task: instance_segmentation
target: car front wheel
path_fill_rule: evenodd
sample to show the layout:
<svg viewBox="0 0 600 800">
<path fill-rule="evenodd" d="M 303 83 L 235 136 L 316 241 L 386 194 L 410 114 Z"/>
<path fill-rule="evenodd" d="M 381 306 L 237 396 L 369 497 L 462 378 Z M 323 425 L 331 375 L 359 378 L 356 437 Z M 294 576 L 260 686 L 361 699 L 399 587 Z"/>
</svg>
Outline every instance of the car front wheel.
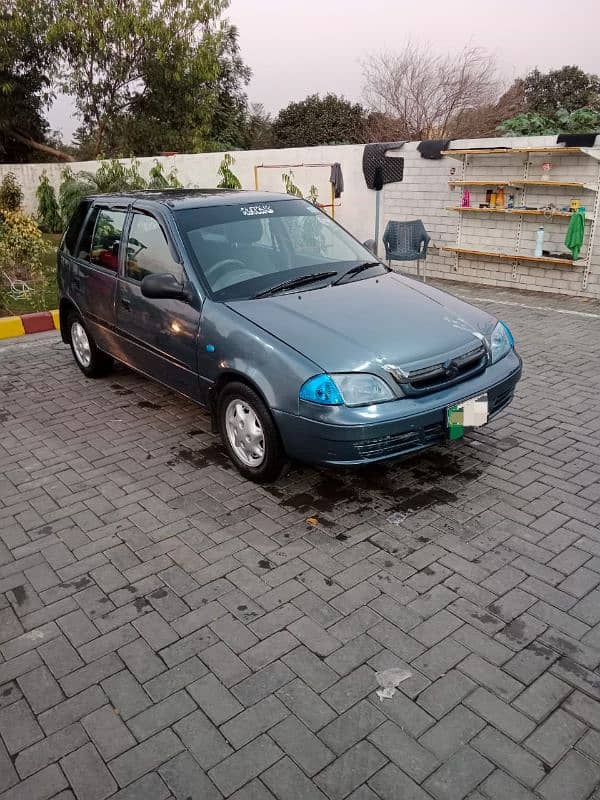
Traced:
<svg viewBox="0 0 600 800">
<path fill-rule="evenodd" d="M 286 459 L 279 435 L 269 411 L 262 400 L 254 390 L 242 383 L 235 382 L 226 385 L 219 396 L 218 403 L 218 416 L 220 433 L 227 452 L 241 474 L 248 479 L 260 483 L 267 483 L 276 480 L 282 472 L 286 463 Z"/>
<path fill-rule="evenodd" d="M 75 312 L 70 315 L 68 322 L 68 328 L 71 347 L 75 361 L 83 373 L 90 378 L 101 377 L 109 371 L 112 365 L 112 358 L 98 349 L 92 337 L 79 314 Z"/>
</svg>

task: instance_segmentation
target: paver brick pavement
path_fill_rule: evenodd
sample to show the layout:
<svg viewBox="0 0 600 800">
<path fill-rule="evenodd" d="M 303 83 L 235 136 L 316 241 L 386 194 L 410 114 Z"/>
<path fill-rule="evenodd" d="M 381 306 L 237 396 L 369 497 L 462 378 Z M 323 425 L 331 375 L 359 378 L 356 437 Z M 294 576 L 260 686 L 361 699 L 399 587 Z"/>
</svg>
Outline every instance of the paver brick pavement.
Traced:
<svg viewBox="0 0 600 800">
<path fill-rule="evenodd" d="M 296 466 L 274 486 L 257 487 L 243 480 L 225 458 L 206 415 L 190 403 L 121 367 L 103 381 L 85 381 L 54 334 L 0 344 L 0 800 L 222 800 L 347 800 L 550 800 L 600 798 L 600 305 L 563 299 L 536 298 L 534 303 L 510 292 L 454 287 L 461 295 L 489 297 L 481 305 L 510 322 L 526 366 L 515 401 L 506 414 L 456 443 L 434 449 L 401 463 L 356 471 L 322 470 Z M 392 698 L 379 701 L 375 673 L 395 665 L 413 672 Z"/>
</svg>

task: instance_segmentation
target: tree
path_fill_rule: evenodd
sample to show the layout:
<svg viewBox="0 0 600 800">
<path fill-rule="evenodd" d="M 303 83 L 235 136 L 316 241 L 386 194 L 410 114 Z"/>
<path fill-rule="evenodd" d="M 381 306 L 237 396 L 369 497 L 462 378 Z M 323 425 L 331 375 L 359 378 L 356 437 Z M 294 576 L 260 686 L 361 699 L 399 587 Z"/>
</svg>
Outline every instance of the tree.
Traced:
<svg viewBox="0 0 600 800">
<path fill-rule="evenodd" d="M 265 110 L 262 104 L 255 103 L 251 105 L 247 112 L 244 127 L 244 149 L 252 150 L 272 148 L 274 146 L 272 129 L 273 123 L 271 116 Z"/>
<path fill-rule="evenodd" d="M 564 109 L 568 112 L 587 107 L 600 111 L 600 76 L 586 73 L 578 67 L 574 66 L 564 66 L 560 69 L 543 73 L 536 69 L 529 73 L 524 80 L 524 93 L 528 111 L 535 112 L 551 117 L 555 116 L 557 109 Z"/>
<path fill-rule="evenodd" d="M 50 40 L 58 47 L 65 65 L 62 77 L 62 90 L 74 96 L 83 124 L 78 134 L 79 140 L 94 157 L 103 152 L 144 154 L 165 150 L 209 150 L 216 130 L 223 131 L 224 122 L 246 107 L 242 89 L 250 76 L 239 55 L 236 29 L 221 17 L 230 0 L 97 0 L 93 3 L 82 3 L 78 0 L 58 0 L 56 21 L 50 30 Z"/>
<path fill-rule="evenodd" d="M 588 133 L 600 131 L 600 111 L 589 108 L 580 108 L 570 112 L 564 109 L 560 109 L 552 116 L 548 116 L 535 112 L 522 113 L 504 121 L 498 128 L 508 136 L 542 135 L 552 135 L 562 133 Z"/>
<path fill-rule="evenodd" d="M 409 41 L 401 52 L 396 53 L 386 52 L 372 55 L 363 63 L 364 94 L 372 109 L 395 118 L 403 130 L 402 138 L 410 139 L 443 138 L 453 136 L 455 120 L 467 110 L 496 103 L 499 87 L 494 59 L 481 47 L 467 46 L 458 54 L 435 55 L 427 49 Z"/>
<path fill-rule="evenodd" d="M 368 114 L 365 133 L 365 142 L 389 142 L 401 140 L 405 138 L 405 127 L 402 121 L 397 119 L 392 115 L 388 113 L 384 113 L 375 111 Z"/>
<path fill-rule="evenodd" d="M 367 115 L 363 106 L 357 103 L 353 103 L 340 96 L 330 93 L 321 98 L 318 94 L 311 95 L 299 102 L 292 102 L 279 112 L 272 126 L 274 147 L 301 147 L 334 144 L 360 143 L 364 141 Z"/>
<path fill-rule="evenodd" d="M 47 42 L 46 31 L 52 19 L 52 5 L 46 0 L 3 0 L 0 9 L 0 121 L 0 160 L 16 162 L 44 159 L 72 160 L 69 156 L 52 144 L 49 138 L 49 128 L 43 116 L 43 112 L 51 97 L 51 86 L 47 76 L 55 64 L 56 50 Z"/>
<path fill-rule="evenodd" d="M 40 229 L 49 233 L 58 233 L 62 231 L 63 227 L 63 223 L 54 187 L 51 184 L 45 171 L 44 170 L 41 177 L 36 191 L 36 195 L 38 202 L 38 207 L 37 218 Z"/>
<path fill-rule="evenodd" d="M 497 103 L 464 110 L 454 117 L 452 134 L 452 138 L 480 138 L 497 136 L 500 124 L 507 119 L 526 111 L 526 103 L 524 93 L 524 83 L 522 79 L 517 79 L 502 95 Z"/>
</svg>

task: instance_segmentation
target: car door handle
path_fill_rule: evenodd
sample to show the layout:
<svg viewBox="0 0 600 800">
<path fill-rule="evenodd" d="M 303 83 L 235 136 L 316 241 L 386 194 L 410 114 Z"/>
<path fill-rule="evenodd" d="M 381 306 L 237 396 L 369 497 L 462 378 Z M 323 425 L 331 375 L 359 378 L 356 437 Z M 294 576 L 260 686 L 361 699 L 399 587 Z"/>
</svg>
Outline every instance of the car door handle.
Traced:
<svg viewBox="0 0 600 800">
<path fill-rule="evenodd" d="M 131 305 L 130 300 L 129 300 L 125 298 L 121 298 L 121 304 L 126 310 L 130 310 L 131 309 Z"/>
</svg>

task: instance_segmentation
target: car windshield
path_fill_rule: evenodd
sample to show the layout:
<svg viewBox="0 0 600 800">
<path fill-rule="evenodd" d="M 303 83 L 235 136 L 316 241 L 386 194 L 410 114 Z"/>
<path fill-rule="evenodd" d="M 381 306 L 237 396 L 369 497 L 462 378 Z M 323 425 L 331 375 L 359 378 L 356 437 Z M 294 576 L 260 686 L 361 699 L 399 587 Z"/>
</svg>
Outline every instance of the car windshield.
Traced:
<svg viewBox="0 0 600 800">
<path fill-rule="evenodd" d="M 298 283 L 304 292 L 336 281 L 352 267 L 373 261 L 373 255 L 315 206 L 301 199 L 254 202 L 246 204 L 182 209 L 175 212 L 176 221 L 189 252 L 211 289 L 216 300 L 244 299 L 268 295 L 270 290 L 285 291 L 289 282 L 289 291 Z M 348 276 L 349 280 L 366 278 L 387 270 L 383 265 L 377 263 L 370 268 Z"/>
</svg>

